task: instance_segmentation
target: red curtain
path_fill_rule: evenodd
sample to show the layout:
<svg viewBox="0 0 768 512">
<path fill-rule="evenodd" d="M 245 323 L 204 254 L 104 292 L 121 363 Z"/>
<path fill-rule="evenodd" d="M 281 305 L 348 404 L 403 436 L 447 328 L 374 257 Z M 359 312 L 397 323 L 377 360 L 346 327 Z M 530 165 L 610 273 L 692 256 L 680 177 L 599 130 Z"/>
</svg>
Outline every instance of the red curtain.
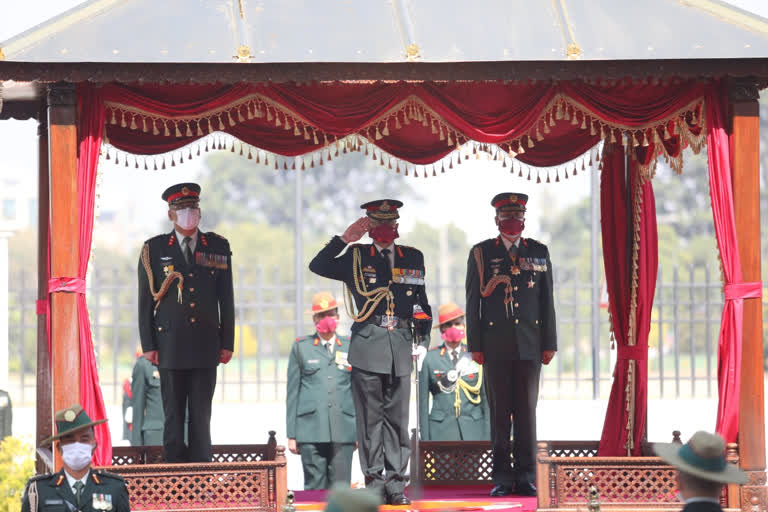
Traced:
<svg viewBox="0 0 768 512">
<path fill-rule="evenodd" d="M 717 118 L 723 114 L 711 99 L 721 97 L 710 83 L 678 80 L 671 83 L 642 83 L 629 81 L 496 83 L 345 83 L 200 85 L 80 85 L 80 155 L 78 163 L 78 188 L 81 202 L 80 277 L 84 279 L 91 242 L 96 168 L 104 125 L 108 141 L 119 150 L 140 155 L 154 155 L 177 150 L 216 131 L 224 131 L 248 145 L 287 157 L 340 149 L 339 139 L 352 135 L 358 139 L 342 149 L 386 153 L 409 164 L 426 165 L 449 156 L 462 144 L 495 145 L 503 152 L 511 151 L 521 162 L 536 166 L 557 166 L 574 159 L 602 140 L 612 149 L 606 152 L 601 189 L 604 251 L 612 257 L 605 258 L 612 322 L 620 353 L 600 447 L 601 454 L 638 454 L 645 422 L 648 332 L 656 278 L 657 259 L 655 209 L 649 169 L 654 158 L 663 153 L 679 169 L 682 147 L 703 145 L 702 119 L 709 118 L 710 180 L 731 180 L 727 143 Z M 81 340 L 84 367 L 81 391 L 88 413 L 102 418 L 104 408 L 100 394 L 84 295 L 80 304 Z M 726 315 L 734 322 L 721 336 L 721 358 L 731 357 L 722 350 L 735 350 L 741 327 L 737 294 L 740 277 L 726 269 Z M 731 192 L 713 184 L 713 209 L 721 254 L 736 247 L 719 232 L 723 229 L 715 200 L 730 200 Z M 622 139 L 632 148 L 633 160 L 630 185 L 625 181 Z M 100 432 L 100 463 L 108 461 L 108 431 Z M 724 264 L 738 269 L 738 255 L 723 255 Z M 634 209 L 632 219 L 627 219 L 627 186 Z M 739 383 L 734 375 L 722 371 L 721 382 Z M 733 410 L 722 413 L 732 419 Z"/>
<path fill-rule="evenodd" d="M 653 151 L 639 151 L 641 161 L 631 157 L 629 184 L 626 175 L 626 154 L 622 146 L 608 143 L 605 147 L 601 183 L 601 221 L 605 271 L 612 331 L 618 351 L 614 377 L 598 453 L 603 456 L 640 455 L 647 410 L 647 355 L 651 313 L 655 288 L 658 260 L 655 203 L 651 181 L 642 182 L 640 167 L 649 163 Z"/>
<path fill-rule="evenodd" d="M 80 206 L 79 221 L 79 253 L 78 276 L 83 288 L 90 258 L 94 216 L 96 176 L 105 118 L 100 91 L 89 84 L 81 84 L 78 88 L 78 139 L 79 147 L 77 167 L 77 187 Z M 79 292 L 78 297 L 79 333 L 80 355 L 81 359 L 80 384 L 81 405 L 92 419 L 103 419 L 107 416 L 99 381 L 85 293 Z M 98 445 L 94 457 L 94 464 L 99 465 L 111 465 L 112 455 L 111 439 L 108 425 L 104 423 L 95 427 Z"/>
<path fill-rule="evenodd" d="M 726 127 L 727 95 L 724 84 L 718 83 L 710 91 L 707 101 L 708 124 L 707 129 L 708 161 L 711 200 L 716 238 L 718 245 L 724 279 L 724 306 L 722 314 L 718 350 L 718 404 L 716 430 L 729 442 L 737 442 L 738 438 L 743 323 L 743 298 L 761 297 L 761 283 L 743 283 L 734 214 L 734 203 L 732 183 L 732 149 Z"/>
</svg>

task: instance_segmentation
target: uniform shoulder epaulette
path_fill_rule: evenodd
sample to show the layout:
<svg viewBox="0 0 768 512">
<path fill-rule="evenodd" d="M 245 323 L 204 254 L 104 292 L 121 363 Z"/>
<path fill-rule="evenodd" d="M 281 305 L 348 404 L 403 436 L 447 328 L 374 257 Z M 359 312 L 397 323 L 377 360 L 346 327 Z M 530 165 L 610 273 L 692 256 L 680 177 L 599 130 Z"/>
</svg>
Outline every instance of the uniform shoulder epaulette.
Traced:
<svg viewBox="0 0 768 512">
<path fill-rule="evenodd" d="M 438 350 L 442 347 L 440 346 L 436 346 L 429 349 L 430 352 L 437 350 Z"/>
<path fill-rule="evenodd" d="M 532 238 L 525 238 L 524 241 L 529 245 L 535 247 L 546 247 L 546 245 L 539 241 Z"/>
<path fill-rule="evenodd" d="M 363 246 L 365 245 L 369 245 L 367 244 L 353 243 L 355 244 L 351 244 L 350 249 L 361 248 L 365 247 Z"/>
<path fill-rule="evenodd" d="M 202 234 L 206 235 L 205 236 L 210 238 L 219 242 L 223 242 L 229 244 L 228 239 L 214 232 L 207 232 Z"/>
<path fill-rule="evenodd" d="M 295 342 L 300 342 L 315 338 L 313 337 L 315 336 L 309 335 L 305 336 L 300 336 L 295 339 Z"/>
<path fill-rule="evenodd" d="M 345 335 L 337 335 L 337 338 L 342 341 L 350 341 L 350 337 Z"/>
<path fill-rule="evenodd" d="M 148 239 L 144 242 L 146 244 L 154 242 L 152 241 L 157 241 L 167 236 L 167 233 L 163 234 L 160 234 L 152 237 Z"/>
<path fill-rule="evenodd" d="M 48 479 L 54 475 L 51 473 L 44 473 L 46 474 L 37 475 L 29 478 L 28 482 L 38 481 Z"/>
<path fill-rule="evenodd" d="M 123 482 L 125 481 L 123 477 L 121 475 L 114 473 L 106 471 L 106 470 L 101 469 L 94 472 L 100 477 L 109 478 Z"/>
<path fill-rule="evenodd" d="M 482 241 L 478 243 L 473 246 L 473 250 L 476 247 L 480 247 L 496 245 L 495 244 L 498 239 L 499 241 L 498 237 L 496 238 L 490 238 Z"/>
</svg>

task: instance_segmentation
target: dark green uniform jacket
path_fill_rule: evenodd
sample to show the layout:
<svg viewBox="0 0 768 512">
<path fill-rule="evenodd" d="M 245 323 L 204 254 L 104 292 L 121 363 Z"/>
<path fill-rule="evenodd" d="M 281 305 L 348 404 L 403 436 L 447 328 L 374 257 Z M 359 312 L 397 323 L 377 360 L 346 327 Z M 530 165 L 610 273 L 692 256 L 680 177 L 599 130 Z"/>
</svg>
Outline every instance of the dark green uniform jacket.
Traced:
<svg viewBox="0 0 768 512">
<path fill-rule="evenodd" d="M 417 335 L 421 337 L 421 344 L 428 348 L 431 325 L 431 312 L 424 284 L 424 255 L 417 249 L 401 245 L 394 245 L 394 267 L 388 274 L 388 264 L 373 244 L 352 244 L 344 254 L 339 255 L 346 247 L 346 243 L 336 235 L 309 263 L 309 269 L 320 276 L 344 282 L 353 295 L 358 311 L 362 308 L 367 299 L 356 290 L 353 268 L 353 253 L 359 250 L 363 280 L 369 291 L 386 285 L 391 280 L 395 280 L 390 288 L 394 298 L 394 316 L 406 320 L 412 320 L 414 313 L 414 305 L 418 305 L 430 319 L 416 321 Z M 412 368 L 412 336 L 408 328 L 395 328 L 388 337 L 380 335 L 381 329 L 370 324 L 355 322 L 352 327 L 352 342 L 350 347 L 349 360 L 352 366 L 370 372 L 389 375 L 393 369 L 397 377 L 410 375 Z M 387 302 L 383 299 L 374 311 L 374 315 L 386 315 Z"/>
<path fill-rule="evenodd" d="M 158 368 L 141 355 L 137 359 L 133 369 L 132 380 L 132 390 L 133 422 L 131 444 L 135 446 L 154 444 L 161 444 L 164 425 L 164 416 L 160 384 L 160 377 Z M 151 432 L 152 436 L 147 436 L 146 432 Z M 160 443 L 156 443 L 159 434 Z"/>
<path fill-rule="evenodd" d="M 427 354 L 419 376 L 420 434 L 421 439 L 429 441 L 490 440 L 490 433 L 488 404 L 485 392 L 485 380 L 481 374 L 481 368 L 471 360 L 464 344 L 460 345 L 461 359 L 460 367 L 466 367 L 459 378 L 471 387 L 476 387 L 481 379 L 479 392 L 467 391 L 472 400 L 467 397 L 467 393 L 457 384 L 451 384 L 447 378 L 450 371 L 455 370 L 447 348 L 444 344 L 430 350 Z M 458 416 L 455 405 L 457 387 L 459 391 L 460 405 Z M 429 399 L 431 395 L 432 399 L 431 411 L 429 407 Z"/>
<path fill-rule="evenodd" d="M 292 348 L 289 359 L 287 385 L 286 430 L 288 439 L 294 438 L 300 443 L 354 443 L 356 439 L 355 414 L 350 382 L 351 367 L 348 362 L 349 338 L 337 335 L 333 355 L 329 354 L 318 334 L 314 334 L 297 339 Z"/>
<path fill-rule="evenodd" d="M 466 316 L 468 350 L 475 352 L 484 352 L 486 360 L 499 357 L 503 360 L 521 360 L 540 361 L 542 352 L 546 350 L 557 350 L 556 323 L 552 289 L 552 267 L 547 247 L 539 242 L 529 238 L 521 238 L 517 252 L 516 263 L 512 261 L 500 237 L 483 241 L 475 246 L 482 249 L 484 269 L 483 286 L 495 275 L 506 275 L 511 277 L 512 288 L 511 293 L 513 298 L 509 306 L 504 306 L 505 286 L 501 283 L 487 299 L 480 295 L 480 281 L 473 248 L 469 255 L 466 280 L 467 300 Z"/>
<path fill-rule="evenodd" d="M 174 280 L 156 311 L 146 271 L 140 257 L 138 268 L 138 309 L 140 337 L 143 351 L 159 350 L 159 367 L 165 369 L 180 369 L 213 368 L 218 366 L 220 349 L 234 350 L 234 304 L 230 246 L 227 240 L 212 232 L 207 233 L 199 232 L 192 263 L 187 264 L 174 231 L 148 240 L 151 267 L 154 278 L 154 291 L 158 291 L 167 274 L 174 271 L 181 272 L 184 277 L 182 301 L 178 301 L 177 280 Z"/>
<path fill-rule="evenodd" d="M 36 512 L 30 506 L 30 497 L 32 485 L 36 487 L 37 497 L 37 505 L 36 510 L 42 512 L 70 512 L 76 510 L 87 512 L 99 510 L 109 510 L 113 512 L 130 512 L 128 492 L 123 478 L 118 475 L 101 470 L 91 470 L 87 478 L 86 484 L 82 491 L 80 507 L 76 507 L 75 497 L 63 469 L 57 473 L 37 476 L 30 479 L 25 490 L 21 508 L 22 512 Z"/>
</svg>

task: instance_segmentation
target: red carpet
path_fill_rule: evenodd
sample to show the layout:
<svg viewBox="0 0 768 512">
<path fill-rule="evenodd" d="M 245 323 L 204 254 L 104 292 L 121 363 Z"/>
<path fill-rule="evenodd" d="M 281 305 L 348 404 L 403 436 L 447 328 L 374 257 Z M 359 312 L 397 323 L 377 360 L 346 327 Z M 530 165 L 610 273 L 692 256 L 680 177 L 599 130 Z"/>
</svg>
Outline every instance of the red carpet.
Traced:
<svg viewBox="0 0 768 512">
<path fill-rule="evenodd" d="M 513 512 L 536 511 L 536 497 L 529 497 L 511 496 L 500 498 L 493 498 L 488 495 L 492 485 L 481 485 L 479 486 L 429 486 L 424 489 L 424 495 L 420 500 L 414 501 L 408 506 L 381 506 L 380 510 L 416 510 L 421 511 L 432 510 L 471 511 L 490 510 L 502 512 L 507 511 Z M 327 491 L 321 490 L 309 491 L 295 491 L 297 511 L 310 511 L 323 510 L 325 506 Z"/>
</svg>

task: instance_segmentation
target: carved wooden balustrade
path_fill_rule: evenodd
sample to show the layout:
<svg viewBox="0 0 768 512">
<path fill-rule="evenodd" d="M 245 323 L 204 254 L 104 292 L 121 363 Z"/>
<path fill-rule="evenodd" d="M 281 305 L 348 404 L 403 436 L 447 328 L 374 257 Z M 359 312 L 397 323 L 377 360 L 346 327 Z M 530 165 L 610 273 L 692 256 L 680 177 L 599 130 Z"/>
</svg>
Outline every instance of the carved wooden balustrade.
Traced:
<svg viewBox="0 0 768 512">
<path fill-rule="evenodd" d="M 190 512 L 218 510 L 239 511 L 278 511 L 285 501 L 287 490 L 287 472 L 284 446 L 277 446 L 273 430 L 266 445 L 213 445 L 212 463 L 167 464 L 162 461 L 162 446 L 117 447 L 113 449 L 113 465 L 104 469 L 124 476 L 129 491 L 131 510 Z"/>
</svg>

